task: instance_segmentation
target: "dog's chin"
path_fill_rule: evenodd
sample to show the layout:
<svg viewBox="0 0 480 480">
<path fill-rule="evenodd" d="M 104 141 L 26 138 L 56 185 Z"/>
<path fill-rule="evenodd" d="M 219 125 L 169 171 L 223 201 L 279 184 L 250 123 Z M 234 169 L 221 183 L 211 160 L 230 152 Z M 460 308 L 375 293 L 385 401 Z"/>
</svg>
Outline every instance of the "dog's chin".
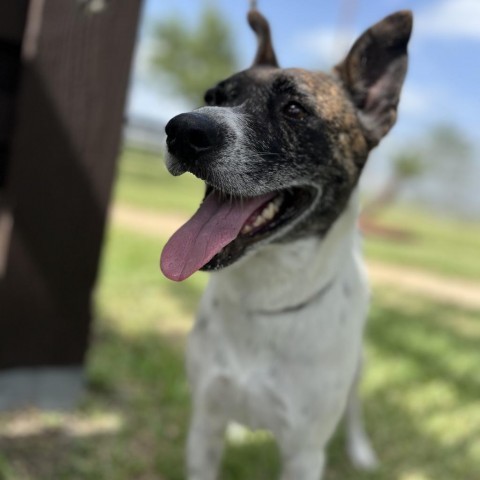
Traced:
<svg viewBox="0 0 480 480">
<path fill-rule="evenodd" d="M 290 231 L 292 227 L 304 218 L 309 212 L 319 196 L 318 190 L 312 186 L 296 186 L 272 192 L 275 196 L 251 215 L 245 223 L 238 236 L 221 250 L 199 270 L 206 271 L 214 271 L 222 269 L 233 264 L 255 249 L 271 242 L 280 240 Z M 206 197 L 216 189 L 207 183 Z"/>
</svg>

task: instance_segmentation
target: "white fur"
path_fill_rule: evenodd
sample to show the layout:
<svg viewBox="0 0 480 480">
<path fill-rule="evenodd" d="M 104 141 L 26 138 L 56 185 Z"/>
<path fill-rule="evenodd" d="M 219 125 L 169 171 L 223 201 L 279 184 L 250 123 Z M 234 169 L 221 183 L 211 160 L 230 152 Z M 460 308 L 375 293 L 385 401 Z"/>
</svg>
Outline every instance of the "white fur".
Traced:
<svg viewBox="0 0 480 480">
<path fill-rule="evenodd" d="M 368 306 L 369 292 L 365 272 L 359 253 L 359 240 L 357 232 L 358 193 L 354 192 L 348 206 L 322 241 L 313 237 L 290 243 L 263 246 L 254 254 L 226 269 L 213 274 L 202 299 L 197 321 L 188 341 L 187 363 L 194 408 L 188 444 L 188 480 L 215 480 L 222 451 L 224 430 L 228 422 L 233 420 L 251 427 L 270 430 L 277 439 L 284 463 L 282 480 L 320 480 L 325 460 L 324 448 L 347 406 L 347 425 L 349 449 L 355 463 L 365 467 L 374 466 L 375 457 L 362 428 L 358 401 L 349 392 L 353 390 L 360 363 L 362 335 Z"/>
</svg>

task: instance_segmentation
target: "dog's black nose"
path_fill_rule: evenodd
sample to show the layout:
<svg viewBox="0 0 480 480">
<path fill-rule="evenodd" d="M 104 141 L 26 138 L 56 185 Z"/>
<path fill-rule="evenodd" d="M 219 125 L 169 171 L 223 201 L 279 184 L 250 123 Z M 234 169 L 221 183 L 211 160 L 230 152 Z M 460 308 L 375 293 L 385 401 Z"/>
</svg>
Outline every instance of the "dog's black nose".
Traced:
<svg viewBox="0 0 480 480">
<path fill-rule="evenodd" d="M 184 162 L 194 161 L 206 153 L 221 145 L 221 126 L 214 120 L 205 114 L 193 112 L 178 115 L 169 121 L 165 128 L 167 136 L 167 146 L 170 153 Z"/>
</svg>

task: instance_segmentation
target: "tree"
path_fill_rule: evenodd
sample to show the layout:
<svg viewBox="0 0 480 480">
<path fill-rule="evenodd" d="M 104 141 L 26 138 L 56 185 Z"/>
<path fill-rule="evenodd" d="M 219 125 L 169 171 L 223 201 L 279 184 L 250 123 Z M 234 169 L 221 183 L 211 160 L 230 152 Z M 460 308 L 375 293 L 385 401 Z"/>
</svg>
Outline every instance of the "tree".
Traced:
<svg viewBox="0 0 480 480">
<path fill-rule="evenodd" d="M 422 153 L 412 148 L 408 148 L 399 152 L 392 160 L 392 173 L 379 193 L 364 206 L 362 215 L 365 217 L 373 217 L 380 210 L 394 202 L 400 192 L 406 183 L 421 176 L 427 167 Z"/>
<path fill-rule="evenodd" d="M 152 66 L 155 72 L 165 75 L 171 80 L 174 89 L 197 106 L 202 104 L 205 91 L 219 81 L 229 76 L 237 69 L 237 59 L 229 26 L 216 8 L 210 5 L 205 5 L 198 23 L 195 27 L 190 28 L 178 17 L 172 17 L 157 24 L 154 28 L 154 54 L 152 58 Z"/>
<path fill-rule="evenodd" d="M 470 173 L 470 169 L 473 151 L 472 146 L 463 133 L 454 126 L 447 124 L 439 124 L 432 129 L 430 136 L 430 141 L 427 143 L 425 155 L 426 159 L 426 168 L 437 176 L 438 180 L 450 182 L 453 180 L 461 183 Z"/>
<path fill-rule="evenodd" d="M 376 197 L 365 205 L 364 216 L 373 216 L 384 207 L 394 202 L 407 183 L 428 175 L 429 179 L 441 183 L 447 179 L 450 189 L 453 180 L 461 184 L 462 180 L 468 175 L 472 149 L 470 144 L 461 131 L 451 125 L 445 124 L 437 125 L 421 139 L 411 142 L 394 156 L 392 160 L 392 171 L 390 177 Z"/>
</svg>

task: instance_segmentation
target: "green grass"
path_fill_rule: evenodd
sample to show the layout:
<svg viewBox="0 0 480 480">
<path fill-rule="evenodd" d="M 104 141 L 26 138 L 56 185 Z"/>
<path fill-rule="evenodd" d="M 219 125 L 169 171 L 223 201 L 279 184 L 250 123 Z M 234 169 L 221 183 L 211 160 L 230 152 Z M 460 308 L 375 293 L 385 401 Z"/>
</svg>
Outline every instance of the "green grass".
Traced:
<svg viewBox="0 0 480 480">
<path fill-rule="evenodd" d="M 30 433 L 8 433 L 13 416 L 1 416 L 0 424 L 0 478 L 7 480 L 155 480 L 181 480 L 185 479 L 183 454 L 190 404 L 183 363 L 184 338 L 206 279 L 206 275 L 198 274 L 184 284 L 175 284 L 164 279 L 159 272 L 157 262 L 161 244 L 156 238 L 115 228 L 109 232 L 97 298 L 99 312 L 88 362 L 88 395 L 82 406 L 73 414 L 66 416 L 29 412 Z M 363 386 L 368 427 L 382 463 L 381 469 L 374 474 L 358 473 L 349 464 L 343 449 L 343 433 L 339 431 L 330 445 L 326 480 L 476 480 L 480 463 L 480 379 L 478 375 L 480 360 L 480 313 L 401 294 L 393 290 L 378 290 L 375 294 L 367 335 L 368 368 Z M 275 479 L 280 467 L 277 449 L 269 436 L 252 434 L 244 443 L 228 446 L 221 476 L 223 480 L 256 480 Z"/>
<path fill-rule="evenodd" d="M 200 272 L 181 284 L 170 282 L 159 273 L 158 260 L 164 240 L 116 227 L 109 230 L 96 299 L 98 313 L 88 359 L 87 375 L 88 393 L 81 407 L 71 414 L 40 413 L 35 411 L 0 416 L 0 480 L 185 480 L 183 455 L 190 404 L 184 369 L 183 353 L 185 337 L 207 277 Z M 480 312 L 404 294 L 391 288 L 376 290 L 366 335 L 367 370 L 363 385 L 367 424 L 382 464 L 378 472 L 368 474 L 355 471 L 346 459 L 341 428 L 330 444 L 326 480 L 477 480 L 480 462 L 480 348 Z M 414 210 L 394 209 L 385 213 L 384 222 L 407 228 L 415 234 L 415 246 L 368 240 L 366 248 L 371 257 L 469 278 L 478 278 L 478 226 L 430 218 Z M 163 170 L 160 160 L 144 153 L 127 151 L 122 160 L 115 196 L 118 201 L 154 211 L 173 213 L 194 211 L 202 194 L 202 184 L 191 177 L 170 178 Z M 266 434 L 251 434 L 243 443 L 228 445 L 222 469 L 222 480 L 270 480 L 276 478 L 280 468 L 278 452 L 272 439 Z"/>
<path fill-rule="evenodd" d="M 403 243 L 382 238 L 368 237 L 365 242 L 365 252 L 368 258 L 406 266 L 420 268 L 439 274 L 480 281 L 480 224 L 436 217 L 412 206 L 407 208 L 396 206 L 385 210 L 379 218 L 382 224 L 412 233 L 412 239 Z M 164 166 L 161 158 L 145 152 L 126 150 L 120 163 L 120 172 L 115 193 L 115 201 L 158 212 L 187 214 L 196 211 L 203 193 L 203 183 L 188 174 L 175 178 L 169 175 Z"/>
<path fill-rule="evenodd" d="M 401 207 L 395 206 L 384 210 L 377 220 L 383 225 L 405 230 L 413 235 L 411 239 L 401 242 L 388 240 L 381 238 L 369 237 L 365 242 L 365 254 L 370 258 L 384 261 L 390 263 L 419 268 L 447 276 L 462 277 L 466 279 L 480 281 L 480 224 L 446 218 L 439 218 L 413 207 Z"/>
<path fill-rule="evenodd" d="M 176 178 L 172 177 L 167 171 L 162 157 L 148 152 L 128 149 L 123 152 L 119 166 L 118 178 L 115 191 L 115 199 L 124 203 L 141 208 L 169 213 L 192 213 L 198 206 L 204 190 L 203 183 L 188 173 Z"/>
</svg>

